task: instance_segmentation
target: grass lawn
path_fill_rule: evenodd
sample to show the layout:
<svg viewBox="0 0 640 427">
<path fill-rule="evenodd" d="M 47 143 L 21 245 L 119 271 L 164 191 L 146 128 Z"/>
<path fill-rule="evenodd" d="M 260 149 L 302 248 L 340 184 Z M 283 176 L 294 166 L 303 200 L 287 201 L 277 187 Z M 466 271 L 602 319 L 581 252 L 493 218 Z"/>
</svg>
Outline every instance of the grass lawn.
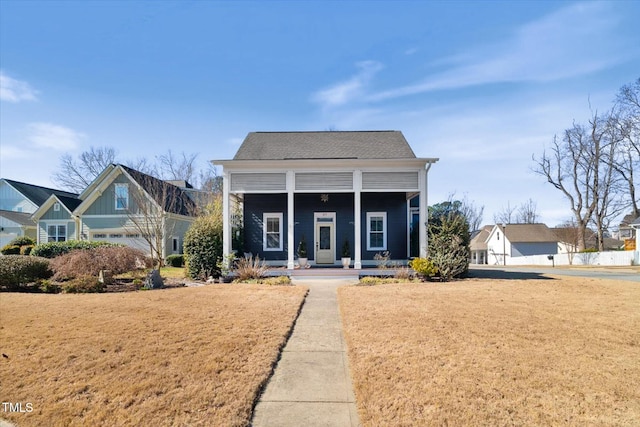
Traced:
<svg viewBox="0 0 640 427">
<path fill-rule="evenodd" d="M 339 299 L 359 415 L 364 426 L 465 425 L 567 425 L 640 426 L 640 287 L 637 283 L 578 278 L 555 278 L 551 280 L 468 280 L 444 284 L 415 284 L 348 287 L 339 289 Z"/>
<path fill-rule="evenodd" d="M 181 288 L 141 292 L 104 294 L 0 294 L 0 351 L 7 356 L 0 359 L 0 401 L 32 403 L 33 413 L 0 413 L 0 417 L 22 426 L 173 425 L 202 425 L 237 426 L 248 425 L 254 401 L 260 388 L 267 379 L 298 311 L 306 290 L 300 287 L 245 285 L 212 285 L 198 288 Z"/>
</svg>

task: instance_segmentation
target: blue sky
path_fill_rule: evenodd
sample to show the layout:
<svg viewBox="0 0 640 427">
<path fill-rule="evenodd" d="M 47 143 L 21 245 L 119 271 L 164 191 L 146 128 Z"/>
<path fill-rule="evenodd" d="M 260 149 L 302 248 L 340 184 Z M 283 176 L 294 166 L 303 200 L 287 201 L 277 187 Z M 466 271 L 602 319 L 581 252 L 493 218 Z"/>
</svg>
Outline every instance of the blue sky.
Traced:
<svg viewBox="0 0 640 427">
<path fill-rule="evenodd" d="M 462 1 L 348 1 L 219 2 L 209 1 L 159 2 L 108 1 L 0 1 L 0 176 L 47 186 L 62 154 L 82 152 L 91 146 L 114 146 L 122 159 L 161 155 L 169 149 L 199 154 L 200 161 L 231 158 L 248 131 L 401 129 L 418 156 L 442 159 L 430 171 L 429 203 L 444 201 L 452 193 L 485 206 L 484 223 L 492 223 L 494 212 L 535 199 L 542 220 L 552 226 L 570 217 L 569 207 L 558 191 L 532 172 L 532 158 L 575 120 L 585 122 L 590 115 L 589 102 L 594 109 L 607 110 L 620 87 L 640 77 L 640 2 Z"/>
</svg>

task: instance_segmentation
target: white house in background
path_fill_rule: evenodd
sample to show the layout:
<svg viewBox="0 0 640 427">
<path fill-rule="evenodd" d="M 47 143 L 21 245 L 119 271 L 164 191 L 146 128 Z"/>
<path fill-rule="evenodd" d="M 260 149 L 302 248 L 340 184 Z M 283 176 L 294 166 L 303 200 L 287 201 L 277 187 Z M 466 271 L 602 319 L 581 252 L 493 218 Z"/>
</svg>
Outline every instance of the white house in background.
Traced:
<svg viewBox="0 0 640 427">
<path fill-rule="evenodd" d="M 487 240 L 490 234 L 494 227 L 494 225 L 485 225 L 481 229 L 474 232 L 470 241 L 470 264 L 488 264 Z"/>
<path fill-rule="evenodd" d="M 544 224 L 508 224 L 504 225 L 494 225 L 486 241 L 487 247 L 488 264 L 497 265 L 503 265 L 510 264 L 512 259 L 518 257 L 534 255 L 554 255 L 558 253 L 558 239 L 554 233 Z"/>
<path fill-rule="evenodd" d="M 0 247 L 4 246 L 16 237 L 26 236 L 36 240 L 37 238 L 36 225 L 30 216 L 52 195 L 70 198 L 76 198 L 77 194 L 3 178 L 0 178 Z"/>
<path fill-rule="evenodd" d="M 640 265 L 640 231 L 639 233 L 640 227 L 640 216 L 633 221 L 628 225 L 633 228 L 635 232 L 635 259 L 634 261 L 635 265 Z"/>
</svg>

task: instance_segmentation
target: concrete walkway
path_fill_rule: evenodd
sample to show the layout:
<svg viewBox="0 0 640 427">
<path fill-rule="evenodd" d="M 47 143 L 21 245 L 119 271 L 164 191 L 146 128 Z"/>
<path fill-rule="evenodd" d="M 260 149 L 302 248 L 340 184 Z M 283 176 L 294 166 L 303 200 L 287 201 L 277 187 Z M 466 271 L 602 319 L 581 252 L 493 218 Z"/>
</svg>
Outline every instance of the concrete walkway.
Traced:
<svg viewBox="0 0 640 427">
<path fill-rule="evenodd" d="M 347 284 L 356 283 L 357 279 L 336 278 L 328 279 L 305 278 L 295 280 L 295 283 L 305 285 L 310 289 L 291 336 L 284 349 L 275 371 L 255 409 L 252 425 L 256 427 L 273 426 L 283 427 L 294 426 L 326 426 L 347 427 L 360 425 L 356 408 L 337 301 L 337 287 Z"/>
</svg>

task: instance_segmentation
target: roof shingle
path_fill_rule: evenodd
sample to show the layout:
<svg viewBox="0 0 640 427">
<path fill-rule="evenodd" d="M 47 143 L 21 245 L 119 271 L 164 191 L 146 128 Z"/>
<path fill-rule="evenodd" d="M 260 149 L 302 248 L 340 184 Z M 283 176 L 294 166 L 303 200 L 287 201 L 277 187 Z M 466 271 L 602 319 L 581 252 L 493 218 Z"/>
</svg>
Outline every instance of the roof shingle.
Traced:
<svg viewBox="0 0 640 427">
<path fill-rule="evenodd" d="M 234 160 L 278 160 L 311 159 L 410 159 L 417 158 L 400 131 L 316 131 L 314 132 L 250 132 L 235 155 Z"/>
</svg>

